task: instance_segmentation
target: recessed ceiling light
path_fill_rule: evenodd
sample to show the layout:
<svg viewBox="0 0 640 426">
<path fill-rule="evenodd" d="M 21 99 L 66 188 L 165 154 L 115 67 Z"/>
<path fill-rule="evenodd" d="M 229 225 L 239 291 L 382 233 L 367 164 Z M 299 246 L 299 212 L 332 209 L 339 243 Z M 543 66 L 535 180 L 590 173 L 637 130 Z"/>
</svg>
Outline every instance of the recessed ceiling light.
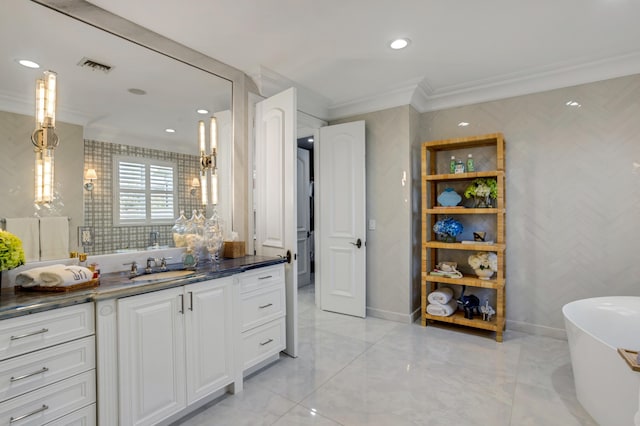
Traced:
<svg viewBox="0 0 640 426">
<path fill-rule="evenodd" d="M 131 88 L 127 90 L 129 91 L 128 92 L 132 94 L 139 95 L 146 95 L 147 92 L 141 89 L 135 88 Z"/>
<path fill-rule="evenodd" d="M 470 125 L 470 123 L 462 121 L 463 122 L 459 122 L 458 125 L 460 127 L 466 127 Z"/>
<path fill-rule="evenodd" d="M 18 60 L 18 63 L 23 66 L 30 68 L 34 68 L 35 69 L 40 68 L 40 65 L 37 63 L 33 61 L 24 59 L 20 59 L 22 60 Z"/>
<path fill-rule="evenodd" d="M 315 142 L 314 141 L 314 138 L 312 137 L 311 137 L 306 140 L 311 143 Z"/>
<path fill-rule="evenodd" d="M 405 48 L 409 45 L 409 39 L 403 38 L 399 38 L 394 40 L 390 43 L 390 47 L 395 50 L 397 50 Z"/>
<path fill-rule="evenodd" d="M 208 114 L 209 112 L 208 110 L 204 109 L 198 109 L 196 112 L 199 114 Z"/>
<path fill-rule="evenodd" d="M 581 104 L 579 102 L 572 100 L 570 100 L 565 103 L 566 106 L 575 107 L 581 107 Z"/>
<path fill-rule="evenodd" d="M 170 133 L 175 133 L 176 131 L 176 130 L 171 128 L 167 128 L 166 130 L 165 128 L 165 132 Z"/>
</svg>

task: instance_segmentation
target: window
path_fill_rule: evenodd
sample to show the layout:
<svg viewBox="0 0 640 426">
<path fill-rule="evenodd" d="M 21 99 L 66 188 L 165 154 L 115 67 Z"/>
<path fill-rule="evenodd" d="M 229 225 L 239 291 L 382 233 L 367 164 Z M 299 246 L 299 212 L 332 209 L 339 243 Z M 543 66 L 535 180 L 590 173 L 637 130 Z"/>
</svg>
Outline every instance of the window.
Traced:
<svg viewBox="0 0 640 426">
<path fill-rule="evenodd" d="M 177 196 L 175 192 L 176 165 L 172 163 L 135 157 L 117 157 L 114 162 L 114 225 L 137 225 L 160 224 L 171 224 L 176 216 L 175 203 Z"/>
</svg>

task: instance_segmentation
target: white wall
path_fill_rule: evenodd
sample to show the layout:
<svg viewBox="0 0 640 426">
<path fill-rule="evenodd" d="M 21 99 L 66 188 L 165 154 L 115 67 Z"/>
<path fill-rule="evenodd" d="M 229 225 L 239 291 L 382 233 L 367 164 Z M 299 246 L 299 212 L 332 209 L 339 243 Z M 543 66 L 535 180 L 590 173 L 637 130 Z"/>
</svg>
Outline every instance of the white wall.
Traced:
<svg viewBox="0 0 640 426">
<path fill-rule="evenodd" d="M 507 327 L 530 332 L 564 336 L 561 308 L 565 303 L 582 298 L 610 295 L 640 295 L 640 210 L 640 170 L 634 170 L 633 162 L 640 162 L 640 76 L 636 75 L 541 93 L 422 114 L 420 133 L 422 141 L 498 132 L 502 132 L 506 138 L 507 268 Z M 565 104 L 570 99 L 581 103 L 581 108 L 569 108 Z M 472 124 L 464 129 L 456 126 L 461 120 Z"/>
<path fill-rule="evenodd" d="M 404 106 L 334 121 L 329 124 L 336 124 L 360 120 L 365 120 L 367 199 L 367 220 L 374 219 L 376 223 L 376 230 L 367 230 L 367 311 L 369 315 L 405 322 L 410 321 L 411 289 L 411 271 L 412 255 L 410 241 L 412 212 L 411 207 L 411 156 L 410 135 L 410 106 Z M 402 185 L 403 172 L 406 172 L 406 184 Z"/>
</svg>

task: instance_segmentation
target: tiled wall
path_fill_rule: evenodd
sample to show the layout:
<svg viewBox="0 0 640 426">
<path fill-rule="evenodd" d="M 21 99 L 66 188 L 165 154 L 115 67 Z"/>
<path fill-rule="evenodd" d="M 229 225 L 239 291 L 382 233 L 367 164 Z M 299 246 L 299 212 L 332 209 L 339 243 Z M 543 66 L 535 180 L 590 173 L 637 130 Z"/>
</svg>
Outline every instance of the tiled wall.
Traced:
<svg viewBox="0 0 640 426">
<path fill-rule="evenodd" d="M 199 191 L 194 197 L 190 193 L 192 179 L 199 176 L 199 157 L 191 155 L 175 153 L 151 149 L 91 140 L 85 140 L 84 145 L 84 169 L 95 168 L 98 176 L 93 193 L 85 191 L 84 198 L 84 211 L 85 225 L 93 228 L 95 238 L 93 247 L 88 247 L 87 252 L 91 254 L 111 253 L 119 249 L 128 249 L 145 248 L 150 245 L 150 233 L 157 230 L 160 234 L 158 244 L 173 246 L 170 230 L 173 225 L 133 226 L 113 226 L 113 156 L 128 156 L 154 159 L 173 162 L 177 164 L 178 176 L 178 196 L 177 205 L 179 210 L 183 209 L 188 218 L 191 214 L 192 210 L 201 208 Z"/>
</svg>

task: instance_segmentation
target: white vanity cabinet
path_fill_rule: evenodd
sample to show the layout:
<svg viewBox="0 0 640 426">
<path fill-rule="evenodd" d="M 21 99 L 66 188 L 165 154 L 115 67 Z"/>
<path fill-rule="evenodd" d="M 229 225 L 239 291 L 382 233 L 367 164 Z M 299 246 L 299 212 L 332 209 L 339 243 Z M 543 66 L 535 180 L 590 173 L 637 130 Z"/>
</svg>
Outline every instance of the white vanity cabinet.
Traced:
<svg viewBox="0 0 640 426">
<path fill-rule="evenodd" d="M 63 425 L 80 424 L 89 426 L 96 425 L 95 328 L 93 302 L 8 319 L 0 321 L 0 425 Z"/>
<path fill-rule="evenodd" d="M 239 287 L 240 333 L 240 346 L 243 372 L 270 358 L 279 354 L 286 346 L 286 326 L 285 322 L 286 310 L 286 301 L 284 267 L 283 263 L 272 266 L 249 271 L 238 275 Z"/>
<path fill-rule="evenodd" d="M 120 425 L 152 425 L 167 418 L 234 381 L 232 309 L 232 276 L 119 299 L 117 305 L 118 362 Z"/>
</svg>

